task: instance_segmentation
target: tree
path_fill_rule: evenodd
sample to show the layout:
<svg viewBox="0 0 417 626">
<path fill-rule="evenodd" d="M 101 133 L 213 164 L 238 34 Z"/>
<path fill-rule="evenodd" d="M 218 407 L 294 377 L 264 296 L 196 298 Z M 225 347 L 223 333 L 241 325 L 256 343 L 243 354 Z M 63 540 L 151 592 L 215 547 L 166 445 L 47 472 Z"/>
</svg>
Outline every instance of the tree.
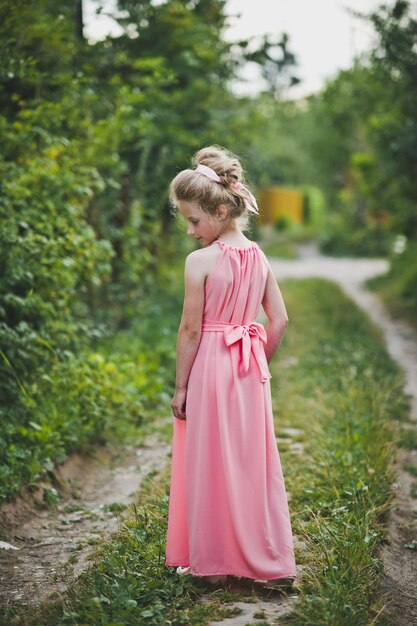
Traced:
<svg viewBox="0 0 417 626">
<path fill-rule="evenodd" d="M 382 100 L 371 122 L 370 134 L 376 147 L 381 165 L 381 180 L 390 181 L 386 187 L 387 197 L 396 228 L 411 239 L 417 239 L 417 213 L 415 209 L 417 202 L 417 162 L 415 157 L 417 146 L 417 49 L 415 43 L 417 39 L 417 21 L 412 11 L 410 3 L 403 0 L 399 0 L 391 7 L 383 5 L 368 18 L 374 26 L 379 39 L 371 57 L 372 70 L 381 87 L 380 91 Z"/>
</svg>

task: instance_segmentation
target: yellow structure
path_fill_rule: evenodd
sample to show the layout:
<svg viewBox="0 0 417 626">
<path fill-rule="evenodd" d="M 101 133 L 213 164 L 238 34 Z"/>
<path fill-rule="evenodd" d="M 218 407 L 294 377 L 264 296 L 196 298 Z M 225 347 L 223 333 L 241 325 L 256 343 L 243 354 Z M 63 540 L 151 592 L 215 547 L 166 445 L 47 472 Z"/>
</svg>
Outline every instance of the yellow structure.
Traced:
<svg viewBox="0 0 417 626">
<path fill-rule="evenodd" d="M 260 199 L 260 220 L 263 225 L 275 224 L 280 217 L 285 217 L 292 221 L 299 223 L 303 222 L 303 207 L 304 203 L 303 194 L 298 190 L 280 187 L 269 187 L 261 190 Z"/>
</svg>

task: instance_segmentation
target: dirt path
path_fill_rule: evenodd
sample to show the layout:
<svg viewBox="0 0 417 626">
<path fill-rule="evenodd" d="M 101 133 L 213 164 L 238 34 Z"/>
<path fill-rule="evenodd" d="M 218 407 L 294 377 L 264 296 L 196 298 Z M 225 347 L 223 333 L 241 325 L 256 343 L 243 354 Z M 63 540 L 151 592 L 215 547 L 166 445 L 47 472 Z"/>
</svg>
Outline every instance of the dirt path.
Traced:
<svg viewBox="0 0 417 626">
<path fill-rule="evenodd" d="M 84 459 L 74 454 L 59 470 L 60 486 L 60 502 L 56 508 L 46 508 L 41 505 L 43 488 L 57 485 L 40 484 L 36 493 L 27 493 L 14 503 L 0 507 L 0 524 L 4 530 L 2 539 L 19 550 L 0 549 L 0 604 L 13 603 L 32 604 L 47 599 L 52 591 L 63 592 L 88 565 L 88 559 L 93 543 L 103 539 L 118 528 L 123 516 L 119 506 L 131 503 L 144 477 L 150 472 L 158 473 L 167 463 L 171 445 L 162 443 L 154 435 L 146 440 L 144 446 L 97 451 L 93 459 Z M 299 246 L 299 259 L 293 260 L 271 258 L 270 263 L 278 280 L 289 277 L 300 278 L 316 276 L 336 281 L 357 304 L 365 310 L 384 333 L 388 350 L 404 369 L 407 377 L 406 391 L 412 396 L 412 419 L 417 421 L 417 338 L 411 329 L 401 322 L 392 320 L 377 297 L 365 289 L 362 284 L 367 278 L 388 271 L 387 261 L 375 259 L 343 259 L 321 256 L 314 245 Z M 416 501 L 410 497 L 410 488 L 413 478 L 404 468 L 405 463 L 417 465 L 416 451 L 399 450 L 397 461 L 396 495 L 389 523 L 390 543 L 382 548 L 386 571 L 384 589 L 388 595 L 396 626 L 410 626 L 417 623 L 415 553 L 404 546 L 412 544 L 416 521 Z M 263 615 L 264 623 L 271 624 L 289 611 L 297 596 L 274 593 L 268 598 L 258 597 L 257 602 L 237 602 L 229 606 L 240 609 L 240 615 L 212 623 L 218 626 L 243 626 L 251 622 L 255 616 Z M 75 561 L 70 566 L 68 559 Z"/>
<path fill-rule="evenodd" d="M 73 454 L 57 471 L 58 483 L 41 482 L 34 494 L 29 489 L 13 502 L 0 507 L 0 523 L 4 542 L 18 549 L 0 549 L 0 606 L 8 604 L 37 604 L 47 599 L 52 592 L 64 592 L 88 565 L 88 559 L 95 543 L 102 541 L 117 529 L 123 515 L 123 506 L 132 503 L 142 481 L 150 472 L 157 474 L 167 464 L 170 445 L 161 442 L 154 436 L 149 436 L 142 446 L 97 447 L 93 457 L 87 458 Z M 55 487 L 60 497 L 57 507 L 45 507 L 42 503 L 43 489 Z"/>
<path fill-rule="evenodd" d="M 388 351 L 404 370 L 406 379 L 405 391 L 410 397 L 411 405 L 410 420 L 415 426 L 417 422 L 417 335 L 414 329 L 404 322 L 391 317 L 379 298 L 364 287 L 363 282 L 370 277 L 385 273 L 388 269 L 388 262 L 382 259 L 364 259 L 334 258 L 321 255 L 313 244 L 299 246 L 299 258 L 295 260 L 270 259 L 271 266 L 277 279 L 290 278 L 323 277 L 337 282 L 343 289 L 369 316 L 376 325 L 382 330 Z M 387 596 L 388 607 L 395 626 L 410 626 L 417 623 L 417 560 L 415 551 L 417 547 L 417 500 L 411 496 L 412 484 L 416 490 L 416 479 L 405 469 L 407 465 L 417 467 L 417 450 L 402 449 L 397 450 L 396 459 L 396 481 L 393 486 L 395 493 L 388 524 L 389 542 L 381 548 L 385 567 L 383 589 Z"/>
<path fill-rule="evenodd" d="M 385 330 L 389 324 L 391 341 L 395 347 L 396 354 L 402 350 L 402 346 L 398 346 L 397 331 L 396 323 L 391 322 L 376 297 L 361 287 L 361 283 L 368 278 L 385 273 L 388 269 L 388 263 L 382 259 L 365 259 L 335 258 L 322 256 L 314 244 L 303 244 L 298 247 L 298 259 L 292 260 L 269 257 L 270 264 L 278 281 L 284 278 L 296 278 L 319 277 L 327 278 L 340 284 L 352 299 L 369 313 L 371 309 L 379 312 L 379 318 L 373 320 Z M 291 611 L 292 603 L 296 601 L 297 596 L 283 594 L 267 602 L 262 599 L 258 599 L 258 603 L 254 605 L 243 602 L 237 602 L 231 605 L 232 608 L 238 608 L 242 611 L 239 616 L 212 623 L 211 626 L 245 626 L 250 623 L 255 614 L 264 613 L 264 622 L 272 624 L 277 622 L 273 621 Z M 410 387 L 412 363 L 417 368 L 417 341 L 415 344 L 416 352 L 414 356 L 410 354 Z M 265 317 L 261 312 L 257 321 L 265 323 Z M 296 546 L 298 539 L 294 536 Z M 407 558 L 411 555 L 406 551 Z M 407 343 L 408 336 L 403 342 Z M 409 621 L 408 626 L 413 623 Z"/>
</svg>

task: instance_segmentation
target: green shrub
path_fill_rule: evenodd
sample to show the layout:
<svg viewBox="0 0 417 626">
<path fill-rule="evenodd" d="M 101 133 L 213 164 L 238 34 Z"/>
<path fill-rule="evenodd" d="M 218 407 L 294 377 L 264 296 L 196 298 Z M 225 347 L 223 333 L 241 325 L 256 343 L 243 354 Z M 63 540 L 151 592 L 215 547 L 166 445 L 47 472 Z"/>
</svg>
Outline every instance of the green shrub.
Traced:
<svg viewBox="0 0 417 626">
<path fill-rule="evenodd" d="M 281 215 L 275 222 L 274 224 L 274 228 L 279 231 L 284 231 L 288 229 L 291 225 L 292 220 L 286 216 L 285 215 Z"/>
<path fill-rule="evenodd" d="M 147 343 L 150 334 L 135 326 L 135 335 L 126 341 L 131 347 L 128 358 L 114 347 L 112 354 L 104 356 L 99 344 L 111 330 L 103 324 L 97 324 L 91 313 L 91 306 L 100 302 L 96 293 L 110 281 L 113 250 L 109 242 L 98 237 L 85 218 L 92 196 L 103 190 L 103 181 L 95 169 L 80 164 L 68 141 L 61 140 L 44 129 L 41 140 L 37 140 L 32 114 L 19 124 L 19 136 L 9 136 L 10 126 L 0 119 L 0 139 L 5 147 L 3 157 L 15 157 L 14 161 L 0 161 L 0 394 L 0 476 L 1 482 L 0 501 L 8 498 L 27 484 L 33 484 L 56 464 L 63 462 L 69 453 L 103 441 L 123 423 L 140 425 L 150 406 L 154 408 L 167 401 L 167 366 L 172 368 L 172 352 L 176 344 L 171 332 L 167 330 L 166 341 Z M 165 333 L 164 321 L 159 319 L 159 332 Z M 148 299 L 142 306 L 152 307 L 152 300 Z M 147 312 L 142 310 L 140 318 L 146 317 Z M 31 147 L 36 139 L 36 150 Z"/>
<path fill-rule="evenodd" d="M 417 314 L 417 242 L 409 242 L 403 252 L 390 255 L 390 269 L 388 273 L 367 281 L 367 285 L 373 289 L 377 290 L 387 303 L 394 314 L 406 317 L 412 323 L 416 326 Z"/>
<path fill-rule="evenodd" d="M 359 229 L 352 228 L 345 224 L 340 227 L 331 227 L 326 230 L 319 236 L 318 241 L 320 249 L 323 253 L 335 256 L 357 256 L 368 257 L 385 256 L 390 253 L 394 239 L 394 235 L 386 229 L 372 225 Z"/>
</svg>

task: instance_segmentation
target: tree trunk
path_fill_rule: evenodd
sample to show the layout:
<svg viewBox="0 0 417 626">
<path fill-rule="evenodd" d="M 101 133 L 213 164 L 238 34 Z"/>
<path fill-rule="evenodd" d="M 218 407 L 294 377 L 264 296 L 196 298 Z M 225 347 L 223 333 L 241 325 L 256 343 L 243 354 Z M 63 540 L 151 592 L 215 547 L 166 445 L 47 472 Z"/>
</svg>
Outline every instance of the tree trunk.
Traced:
<svg viewBox="0 0 417 626">
<path fill-rule="evenodd" d="M 82 41 L 84 37 L 83 32 L 83 13 L 82 0 L 73 0 L 73 9 L 75 26 L 75 30 L 76 36 L 79 41 Z"/>
</svg>

